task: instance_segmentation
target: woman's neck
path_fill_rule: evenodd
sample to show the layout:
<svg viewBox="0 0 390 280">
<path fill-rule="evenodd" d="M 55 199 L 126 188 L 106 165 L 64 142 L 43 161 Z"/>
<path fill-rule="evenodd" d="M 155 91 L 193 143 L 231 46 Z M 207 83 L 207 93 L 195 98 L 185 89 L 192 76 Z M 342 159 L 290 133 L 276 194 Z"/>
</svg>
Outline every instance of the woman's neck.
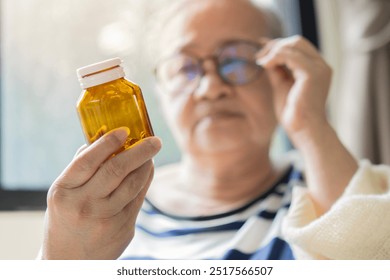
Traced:
<svg viewBox="0 0 390 280">
<path fill-rule="evenodd" d="M 252 153 L 244 154 L 241 151 L 237 153 L 225 153 L 218 155 L 200 155 L 185 157 L 182 164 L 182 182 L 178 185 L 180 189 L 176 190 L 188 198 L 187 203 L 199 205 L 196 209 L 202 209 L 206 213 L 216 214 L 216 213 L 230 210 L 252 200 L 268 190 L 279 174 L 272 164 L 268 154 L 256 154 Z"/>
</svg>

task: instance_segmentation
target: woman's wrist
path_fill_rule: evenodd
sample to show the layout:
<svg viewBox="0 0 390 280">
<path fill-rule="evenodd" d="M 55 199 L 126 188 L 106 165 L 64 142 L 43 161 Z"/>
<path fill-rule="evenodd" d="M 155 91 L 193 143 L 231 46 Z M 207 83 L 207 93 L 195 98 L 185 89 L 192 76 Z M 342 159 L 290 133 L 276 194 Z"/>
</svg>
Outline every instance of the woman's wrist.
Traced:
<svg viewBox="0 0 390 280">
<path fill-rule="evenodd" d="M 334 130 L 329 123 L 325 118 L 312 118 L 306 121 L 304 125 L 301 125 L 299 129 L 292 130 L 287 128 L 286 127 L 286 131 L 295 148 L 299 150 L 304 154 L 313 152 L 313 149 L 319 149 L 331 139 L 337 136 Z"/>
</svg>

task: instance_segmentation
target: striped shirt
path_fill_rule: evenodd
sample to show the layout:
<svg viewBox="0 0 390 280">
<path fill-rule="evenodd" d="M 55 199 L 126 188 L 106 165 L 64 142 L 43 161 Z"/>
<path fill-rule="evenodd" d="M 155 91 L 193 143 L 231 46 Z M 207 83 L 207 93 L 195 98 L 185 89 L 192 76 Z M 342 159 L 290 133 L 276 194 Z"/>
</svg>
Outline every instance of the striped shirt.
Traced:
<svg viewBox="0 0 390 280">
<path fill-rule="evenodd" d="M 290 205 L 291 199 L 292 185 L 302 181 L 302 174 L 291 165 L 275 185 L 265 193 L 240 208 L 224 213 L 210 216 L 190 217 L 176 216 L 165 213 L 154 206 L 151 202 L 146 199 L 137 219 L 135 236 L 128 248 L 122 254 L 121 259 L 233 259 L 237 260 L 250 259 L 294 259 L 291 248 L 281 236 L 281 223 Z"/>
</svg>

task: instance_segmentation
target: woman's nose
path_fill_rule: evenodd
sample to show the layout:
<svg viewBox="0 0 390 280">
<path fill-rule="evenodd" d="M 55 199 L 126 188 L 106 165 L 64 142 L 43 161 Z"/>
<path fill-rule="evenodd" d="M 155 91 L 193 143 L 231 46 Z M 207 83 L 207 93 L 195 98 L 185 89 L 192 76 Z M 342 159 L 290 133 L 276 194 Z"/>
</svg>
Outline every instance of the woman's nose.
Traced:
<svg viewBox="0 0 390 280">
<path fill-rule="evenodd" d="M 214 60 L 210 59 L 206 59 L 208 60 L 203 61 L 203 66 L 204 74 L 200 80 L 198 88 L 193 93 L 195 99 L 217 99 L 225 97 L 231 95 L 233 90 L 231 85 L 227 84 L 218 73 L 217 64 Z"/>
</svg>

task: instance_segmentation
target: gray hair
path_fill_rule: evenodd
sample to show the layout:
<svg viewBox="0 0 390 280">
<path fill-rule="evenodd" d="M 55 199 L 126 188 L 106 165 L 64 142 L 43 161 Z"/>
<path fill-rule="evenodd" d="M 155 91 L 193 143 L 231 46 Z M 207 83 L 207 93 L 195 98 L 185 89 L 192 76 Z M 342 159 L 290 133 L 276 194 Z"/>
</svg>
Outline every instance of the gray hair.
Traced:
<svg viewBox="0 0 390 280">
<path fill-rule="evenodd" d="M 154 67 L 154 64 L 158 58 L 157 52 L 161 46 L 158 46 L 159 38 L 167 21 L 182 7 L 181 4 L 188 0 L 154 0 L 152 5 L 150 7 L 150 20 L 148 21 L 147 32 L 148 37 L 147 41 L 148 53 L 148 60 Z M 283 37 L 284 33 L 284 29 L 278 13 L 273 1 L 267 0 L 246 0 L 250 3 L 263 14 L 266 22 L 268 33 L 267 35 L 271 38 L 276 38 Z"/>
</svg>

